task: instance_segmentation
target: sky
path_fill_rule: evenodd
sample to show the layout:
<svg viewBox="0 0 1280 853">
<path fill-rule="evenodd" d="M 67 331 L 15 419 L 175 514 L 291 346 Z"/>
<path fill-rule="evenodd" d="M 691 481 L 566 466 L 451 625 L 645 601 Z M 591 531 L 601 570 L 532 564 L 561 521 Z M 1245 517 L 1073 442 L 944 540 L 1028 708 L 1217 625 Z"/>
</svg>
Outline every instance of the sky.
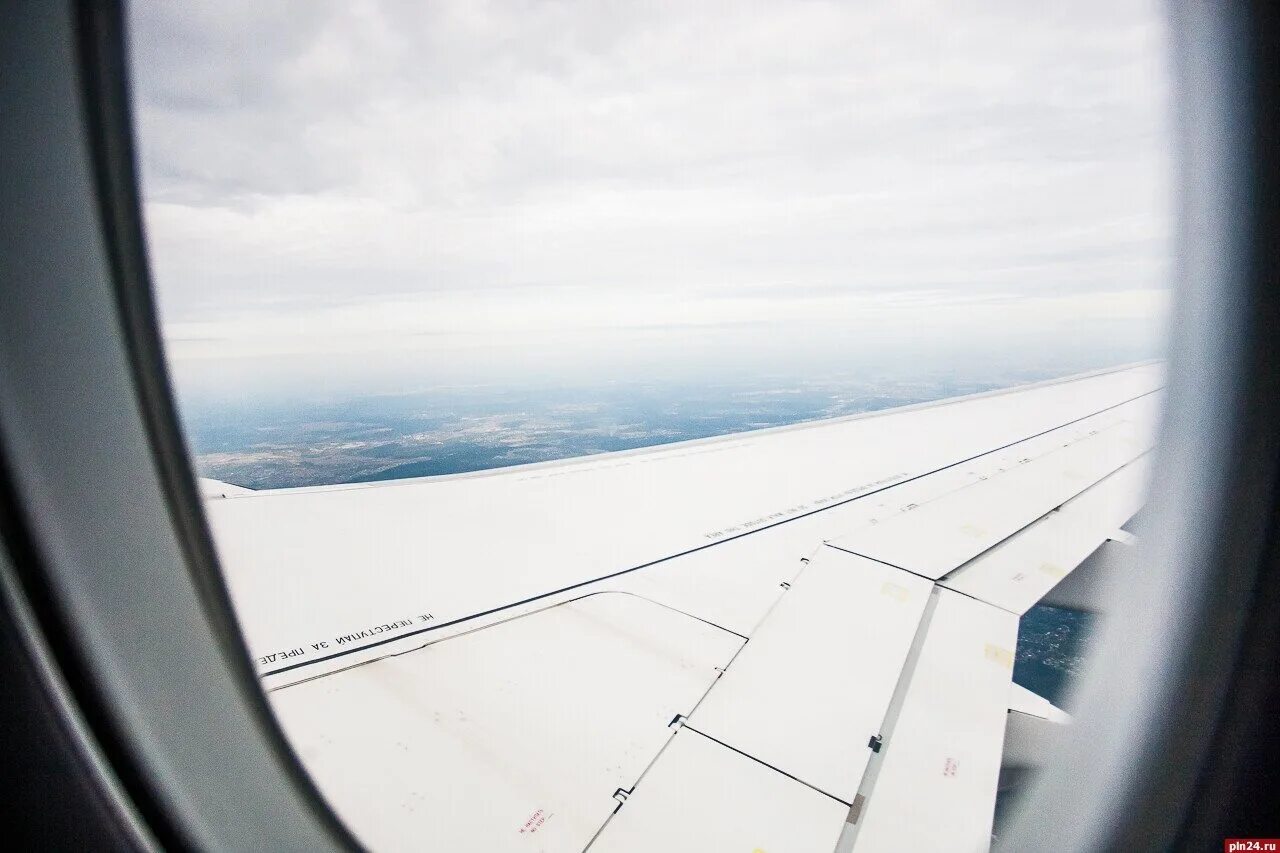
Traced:
<svg viewBox="0 0 1280 853">
<path fill-rule="evenodd" d="M 797 370 L 900 359 L 1033 358 L 1055 351 L 1093 353 L 1100 363 L 1156 353 L 1167 300 L 1172 210 L 1167 39 L 1161 5 L 1143 0 L 1065 3 L 920 0 L 760 3 L 215 2 L 131 4 L 133 77 L 148 238 L 168 350 L 181 388 L 393 387 L 410 383 L 574 376 L 614 378 L 671 371 Z"/>
</svg>

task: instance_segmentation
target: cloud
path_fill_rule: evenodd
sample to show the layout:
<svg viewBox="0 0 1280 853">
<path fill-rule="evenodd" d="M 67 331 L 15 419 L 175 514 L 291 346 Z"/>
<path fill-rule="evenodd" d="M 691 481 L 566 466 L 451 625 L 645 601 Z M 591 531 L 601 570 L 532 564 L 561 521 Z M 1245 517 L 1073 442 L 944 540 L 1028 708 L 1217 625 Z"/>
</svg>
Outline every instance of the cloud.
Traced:
<svg viewBox="0 0 1280 853">
<path fill-rule="evenodd" d="M 1171 168 L 1164 22 L 1158 5 L 1142 0 L 1053 4 L 958 2 L 776 3 L 322 3 L 132 3 L 134 74 L 149 239 L 166 327 L 174 338 L 307 340 L 304 352 L 337 338 L 429 333 L 442 341 L 503 332 L 565 334 L 723 316 L 729 303 L 733 323 L 793 321 L 807 310 L 869 320 L 884 316 L 882 293 L 907 293 L 931 306 L 999 298 L 1074 298 L 1073 306 L 1112 304 L 1118 295 L 1162 288 L 1168 272 Z"/>
</svg>

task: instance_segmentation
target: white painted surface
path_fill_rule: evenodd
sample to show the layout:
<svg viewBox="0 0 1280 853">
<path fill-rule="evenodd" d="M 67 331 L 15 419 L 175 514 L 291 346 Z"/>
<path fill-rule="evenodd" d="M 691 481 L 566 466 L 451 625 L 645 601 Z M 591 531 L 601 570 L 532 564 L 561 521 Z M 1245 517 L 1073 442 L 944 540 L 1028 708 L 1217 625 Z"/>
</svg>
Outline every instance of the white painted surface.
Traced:
<svg viewBox="0 0 1280 853">
<path fill-rule="evenodd" d="M 444 641 L 428 648 L 336 673 L 268 694 L 287 735 L 326 798 L 362 842 L 374 850 L 513 851 L 581 851 L 615 807 L 614 789 L 631 786 L 675 731 L 667 726 L 674 714 L 692 709 L 742 642 L 730 634 L 630 595 L 605 593 Z"/>
<path fill-rule="evenodd" d="M 1019 617 L 992 606 L 942 588 L 902 704 L 874 768 L 874 781 L 857 828 L 854 851 L 915 850 L 977 851 L 989 849 Z"/>
<path fill-rule="evenodd" d="M 694 613 L 743 634 L 750 634 L 783 593 L 782 582 L 793 582 L 806 566 L 800 561 L 816 556 L 824 540 L 863 526 L 883 509 L 875 502 L 878 496 L 839 506 L 742 538 L 732 540 L 608 581 L 600 586 L 637 592 Z M 926 484 L 929 478 L 881 493 L 885 494 Z"/>
<path fill-rule="evenodd" d="M 1047 593 L 1040 603 L 1048 606 L 1104 614 L 1112 604 L 1112 584 L 1126 584 L 1137 580 L 1134 540 L 1130 533 L 1116 530 L 1087 558 Z"/>
<path fill-rule="evenodd" d="M 1066 733 L 1065 727 L 1061 722 L 1053 721 L 1031 714 L 1012 711 L 1007 714 L 1001 768 L 1007 783 L 1012 783 L 1008 793 L 1017 796 L 1016 791 L 1021 781 L 1026 779 L 1023 771 L 1041 771 L 1053 762 Z"/>
<path fill-rule="evenodd" d="M 373 849 L 580 850 L 614 811 L 613 790 L 642 782 L 593 850 L 831 850 L 848 811 L 839 802 L 689 730 L 672 738 L 671 717 L 695 708 L 689 724 L 849 802 L 865 777 L 870 733 L 880 731 L 932 583 L 925 579 L 820 545 L 899 525 L 913 548 L 932 542 L 954 560 L 956 514 L 998 505 L 998 527 L 1071 485 L 1073 496 L 1136 453 L 1153 428 L 1155 397 L 1053 428 L 1157 387 L 1159 370 L 1142 368 L 947 404 L 487 474 L 362 486 L 233 495 L 207 504 L 238 612 L 263 669 L 305 664 L 266 681 L 271 687 L 311 678 L 368 658 L 423 648 L 276 690 L 271 699 L 303 760 L 343 819 Z M 1010 686 L 1017 617 L 944 589 L 899 711 L 889 720 L 886 749 L 870 762 L 875 784 L 857 834 L 859 849 L 914 849 L 954 849 L 988 835 Z M 714 680 L 742 643 L 732 632 L 753 636 L 723 678 Z"/>
<path fill-rule="evenodd" d="M 590 848 L 592 853 L 748 853 L 831 853 L 848 812 L 848 807 L 693 732 L 681 730 Z"/>
<path fill-rule="evenodd" d="M 837 546 L 933 578 L 940 578 L 1053 510 L 1148 450 L 1153 443 L 1153 404 L 1144 399 L 1121 407 L 1040 442 L 1040 448 L 1028 449 L 1012 466 L 992 471 L 986 478 L 832 542 Z"/>
<path fill-rule="evenodd" d="M 727 539 L 834 504 L 995 449 L 1157 388 L 1162 380 L 1159 367 L 1145 367 L 853 418 L 475 475 L 340 487 L 254 492 L 205 504 L 237 613 L 261 672 L 302 665 L 287 678 L 305 677 L 476 625 L 442 626 Z M 751 623 L 771 599 L 754 591 L 742 607 L 718 615 L 740 626 Z M 391 639 L 396 644 L 313 665 L 338 651 L 337 637 L 353 637 L 341 646 L 342 653 Z M 552 602 L 555 597 L 512 608 L 488 620 Z M 705 590 L 690 592 L 694 598 L 713 599 Z"/>
<path fill-rule="evenodd" d="M 231 497 L 232 496 L 253 494 L 253 490 L 209 478 L 199 477 L 198 486 L 202 497 L 206 499 Z"/>
<path fill-rule="evenodd" d="M 347 666 L 362 659 L 373 659 L 447 639 L 455 634 L 597 592 L 630 592 L 693 615 L 743 635 L 749 635 L 786 591 L 782 584 L 792 582 L 825 539 L 865 525 L 872 517 L 892 511 L 868 500 L 833 507 L 745 537 L 733 539 L 628 573 L 493 613 L 488 616 L 410 637 L 338 659 L 329 664 L 286 672 L 266 679 L 268 687 L 279 687 L 307 679 L 329 666 Z M 899 488 L 928 488 L 931 477 Z M 414 622 L 417 627 L 433 623 Z"/>
<path fill-rule="evenodd" d="M 1142 457 L 1110 475 L 1063 505 L 1060 510 L 1050 513 L 961 567 L 943 581 L 943 585 L 1020 614 L 1024 613 L 1044 597 L 1136 513 L 1144 501 L 1149 468 L 1148 457 Z"/>
<path fill-rule="evenodd" d="M 933 584 L 922 578 L 829 548 L 823 548 L 769 615 L 689 721 L 689 725 L 850 803 L 871 755 L 867 741 L 879 731 Z"/>
<path fill-rule="evenodd" d="M 781 584 L 791 582 L 804 567 L 803 561 L 819 548 L 822 538 L 816 521 L 837 521 L 837 514 L 827 513 L 747 537 L 728 542 L 605 582 L 600 586 L 625 590 L 651 597 L 748 636 L 786 590 Z"/>
<path fill-rule="evenodd" d="M 1009 710 L 1041 718 L 1050 721 L 1064 724 L 1070 722 L 1071 718 L 1066 712 L 1054 705 L 1047 699 L 1022 686 L 1012 682 L 1010 686 Z"/>
</svg>

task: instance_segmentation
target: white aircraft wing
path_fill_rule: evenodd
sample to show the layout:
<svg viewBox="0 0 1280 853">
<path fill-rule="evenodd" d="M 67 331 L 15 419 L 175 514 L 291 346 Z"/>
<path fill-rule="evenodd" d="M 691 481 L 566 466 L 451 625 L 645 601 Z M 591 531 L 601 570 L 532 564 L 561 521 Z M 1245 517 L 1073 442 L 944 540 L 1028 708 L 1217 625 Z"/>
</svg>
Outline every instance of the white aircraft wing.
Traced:
<svg viewBox="0 0 1280 853">
<path fill-rule="evenodd" d="M 208 482 L 206 507 L 243 630 L 281 724 L 340 817 L 371 849 L 475 851 L 810 851 L 904 849 L 984 849 L 988 846 L 1009 708 L 1038 705 L 1011 685 L 1019 617 L 1108 541 L 1128 541 L 1122 527 L 1141 504 L 1162 381 L 1160 366 L 1143 365 L 997 392 L 797 426 L 476 474 L 362 485 L 251 492 Z"/>
</svg>

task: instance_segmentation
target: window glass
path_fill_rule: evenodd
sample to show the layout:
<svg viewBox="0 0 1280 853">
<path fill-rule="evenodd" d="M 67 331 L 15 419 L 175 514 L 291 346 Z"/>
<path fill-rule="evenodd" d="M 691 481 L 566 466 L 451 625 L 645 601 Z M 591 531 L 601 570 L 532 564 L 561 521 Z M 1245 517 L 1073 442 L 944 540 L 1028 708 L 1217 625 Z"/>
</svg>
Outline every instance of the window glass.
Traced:
<svg viewBox="0 0 1280 853">
<path fill-rule="evenodd" d="M 1055 4 L 966 2 L 774 3 L 136 3 L 130 4 L 132 68 L 147 233 L 165 344 L 196 472 L 207 481 L 211 520 L 250 646 L 288 731 L 339 812 L 367 842 L 394 846 L 416 836 L 411 812 L 381 813 L 340 750 L 314 741 L 290 702 L 324 662 L 356 649 L 360 663 L 442 637 L 478 613 L 543 599 L 540 555 L 595 548 L 591 571 L 547 575 L 551 592 L 635 568 L 646 546 L 656 563 L 922 476 L 914 469 L 981 426 L 941 418 L 913 452 L 878 437 L 805 462 L 815 472 L 902 455 L 902 464 L 797 498 L 780 474 L 776 501 L 685 531 L 719 494 L 683 506 L 722 473 L 700 455 L 688 491 L 661 472 L 575 492 L 499 490 L 564 468 L 518 469 L 488 492 L 450 479 L 391 533 L 371 533 L 402 509 L 390 490 L 279 493 L 298 513 L 277 518 L 255 492 L 459 475 L 864 414 L 1160 359 L 1169 295 L 1172 187 L 1166 25 L 1160 5 L 1140 0 Z M 1086 662 L 1096 613 L 1039 604 L 1022 617 L 1016 648 L 1006 650 L 1015 683 L 1062 705 Z M 534 799 L 506 831 L 513 839 L 542 830 L 573 849 L 595 817 L 556 805 L 578 773 L 571 761 L 548 772 L 546 805 Z M 429 714 L 483 716 L 505 699 L 459 664 L 447 689 L 464 698 Z M 395 727 L 394 699 L 343 675 L 349 711 L 332 737 L 359 737 L 358 704 L 390 708 L 377 725 Z M 466 569 L 485 590 L 451 586 L 460 570 L 432 547 L 459 529 L 476 530 Z M 563 626 L 505 640 L 565 659 Z M 987 415 L 992 436 L 1036 416 L 1017 406 Z M 434 741 L 413 741 L 414 761 L 466 762 Z M 558 539 L 556 549 L 503 550 L 502 536 Z M 733 576 L 697 580 L 716 602 L 737 594 Z M 489 821 L 463 808 L 447 831 L 481 844 L 468 821 Z M 1092 410 L 1085 395 L 1025 406 Z M 755 486 L 725 486 L 724 505 L 747 504 Z M 563 519 L 590 515 L 600 543 Z M 497 760 L 497 775 L 523 773 L 520 756 Z M 1028 562 L 1027 572 L 1070 572 L 1047 559 Z M 534 711 L 521 750 L 542 737 Z M 410 783 L 388 771 L 397 804 Z M 676 608 L 656 579 L 650 597 Z M 427 676 L 386 669 L 391 682 Z M 636 517 L 620 509 L 643 491 Z M 476 750 L 507 741 L 476 735 Z"/>
</svg>

